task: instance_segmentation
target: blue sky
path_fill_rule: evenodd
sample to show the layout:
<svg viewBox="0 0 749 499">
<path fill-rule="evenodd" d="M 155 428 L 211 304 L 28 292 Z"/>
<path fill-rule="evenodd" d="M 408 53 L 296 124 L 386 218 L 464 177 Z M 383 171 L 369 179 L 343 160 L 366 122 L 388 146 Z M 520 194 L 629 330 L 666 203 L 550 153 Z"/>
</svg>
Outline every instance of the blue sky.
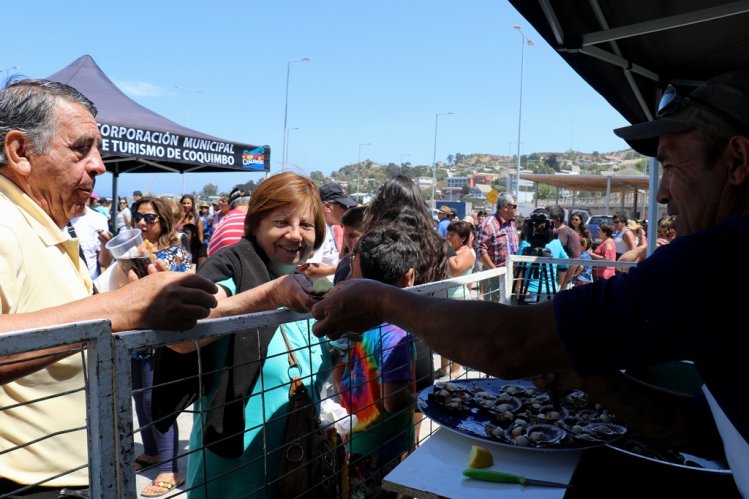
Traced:
<svg viewBox="0 0 749 499">
<path fill-rule="evenodd" d="M 627 148 L 611 131 L 628 123 L 563 62 L 509 3 L 500 1 L 382 0 L 367 2 L 343 1 L 133 0 L 125 2 L 55 1 L 29 1 L 23 9 L 5 10 L 3 28 L 5 40 L 13 40 L 0 57 L 0 68 L 31 77 L 46 77 L 88 53 L 104 71 L 132 99 L 173 121 L 228 140 L 272 147 L 272 173 L 281 169 L 285 93 L 288 62 L 308 57 L 309 62 L 291 64 L 288 100 L 288 168 L 307 174 L 313 171 L 329 172 L 361 159 L 383 163 L 432 164 L 436 113 L 455 113 L 439 118 L 437 160 L 456 153 L 514 154 L 517 147 L 521 36 L 512 26 L 518 24 L 535 45 L 525 47 L 521 153 L 570 150 L 605 152 Z M 127 174 L 119 178 L 119 192 L 129 194 L 135 189 L 160 193 L 182 193 L 183 180 L 179 174 Z M 212 182 L 225 192 L 237 183 L 263 178 L 259 173 L 215 174 L 195 173 L 184 176 L 185 191 L 192 192 Z M 96 184 L 99 194 L 110 195 L 112 177 L 108 173 Z"/>
</svg>

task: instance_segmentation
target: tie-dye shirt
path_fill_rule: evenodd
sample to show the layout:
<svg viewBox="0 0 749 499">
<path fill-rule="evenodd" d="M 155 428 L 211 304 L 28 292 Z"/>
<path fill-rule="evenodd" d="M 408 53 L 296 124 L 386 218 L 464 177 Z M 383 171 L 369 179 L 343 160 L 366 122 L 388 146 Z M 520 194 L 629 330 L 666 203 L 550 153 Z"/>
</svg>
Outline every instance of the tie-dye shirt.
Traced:
<svg viewBox="0 0 749 499">
<path fill-rule="evenodd" d="M 389 456 L 399 455 L 410 448 L 413 423 L 412 410 L 402 411 L 396 414 L 387 415 L 382 404 L 382 387 L 383 383 L 411 381 L 411 391 L 415 392 L 415 350 L 413 339 L 409 333 L 391 324 L 384 324 L 363 334 L 361 342 L 356 342 L 344 360 L 345 369 L 340 382 L 341 404 L 352 414 L 356 414 L 357 422 L 349 441 L 351 454 Z"/>
</svg>

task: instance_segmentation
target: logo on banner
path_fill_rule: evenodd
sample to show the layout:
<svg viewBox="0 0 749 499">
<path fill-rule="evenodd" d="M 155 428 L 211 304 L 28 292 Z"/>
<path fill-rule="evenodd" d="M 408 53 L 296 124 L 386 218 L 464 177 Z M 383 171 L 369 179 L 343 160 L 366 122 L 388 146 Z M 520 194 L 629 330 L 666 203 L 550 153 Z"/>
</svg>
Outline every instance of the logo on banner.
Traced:
<svg viewBox="0 0 749 499">
<path fill-rule="evenodd" d="M 258 147 L 251 150 L 243 150 L 242 155 L 242 165 L 245 166 L 259 165 L 264 166 L 265 154 L 265 149 L 262 147 Z"/>
</svg>

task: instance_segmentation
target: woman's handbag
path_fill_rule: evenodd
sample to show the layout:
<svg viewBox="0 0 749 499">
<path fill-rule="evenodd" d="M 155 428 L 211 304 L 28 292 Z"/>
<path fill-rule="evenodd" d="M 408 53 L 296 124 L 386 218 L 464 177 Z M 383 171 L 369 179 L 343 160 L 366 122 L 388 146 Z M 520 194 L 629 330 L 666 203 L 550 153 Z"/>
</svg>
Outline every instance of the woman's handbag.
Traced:
<svg viewBox="0 0 749 499">
<path fill-rule="evenodd" d="M 339 496 L 339 477 L 336 468 L 336 454 L 327 437 L 321 428 L 319 419 L 315 412 L 313 403 L 304 384 L 300 378 L 291 374 L 294 370 L 301 371 L 283 325 L 280 325 L 281 331 L 288 351 L 289 371 L 291 382 L 289 392 L 289 409 L 286 418 L 284 441 L 279 466 L 277 489 L 277 497 L 335 498 Z"/>
</svg>

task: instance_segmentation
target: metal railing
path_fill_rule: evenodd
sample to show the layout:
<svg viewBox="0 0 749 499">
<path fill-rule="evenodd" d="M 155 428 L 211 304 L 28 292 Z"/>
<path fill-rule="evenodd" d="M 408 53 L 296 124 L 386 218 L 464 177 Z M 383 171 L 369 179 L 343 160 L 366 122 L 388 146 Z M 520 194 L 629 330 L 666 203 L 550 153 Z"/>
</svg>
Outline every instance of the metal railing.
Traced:
<svg viewBox="0 0 749 499">
<path fill-rule="evenodd" d="M 280 310 L 219 319 L 202 321 L 193 329 L 184 331 L 141 330 L 112 334 L 109 321 L 94 321 L 4 334 L 0 334 L 0 367 L 7 356 L 65 345 L 79 345 L 85 369 L 86 427 L 89 460 L 87 465 L 91 498 L 137 497 L 134 469 L 135 451 L 135 435 L 144 429 L 134 426 L 132 395 L 131 354 L 146 349 L 154 349 L 177 343 L 194 342 L 207 338 L 220 338 L 239 332 L 252 331 L 264 326 L 272 326 L 310 319 L 310 315 L 284 310 Z M 514 270 L 516 265 L 531 262 L 554 264 L 582 264 L 594 266 L 606 266 L 627 267 L 632 265 L 613 262 L 566 260 L 513 256 L 505 267 L 409 288 L 412 292 L 436 296 L 446 296 L 448 287 L 471 285 L 465 299 L 483 299 L 507 303 L 513 302 Z M 481 296 L 482 283 L 492 283 L 491 295 Z M 422 431 L 422 438 L 427 438 L 434 430 L 432 424 L 427 431 Z M 3 453 L 35 443 L 24 442 Z M 0 413 L 13 408 L 0 407 Z M 36 483 L 40 486 L 53 477 Z M 188 453 L 200 450 L 189 448 Z"/>
</svg>

